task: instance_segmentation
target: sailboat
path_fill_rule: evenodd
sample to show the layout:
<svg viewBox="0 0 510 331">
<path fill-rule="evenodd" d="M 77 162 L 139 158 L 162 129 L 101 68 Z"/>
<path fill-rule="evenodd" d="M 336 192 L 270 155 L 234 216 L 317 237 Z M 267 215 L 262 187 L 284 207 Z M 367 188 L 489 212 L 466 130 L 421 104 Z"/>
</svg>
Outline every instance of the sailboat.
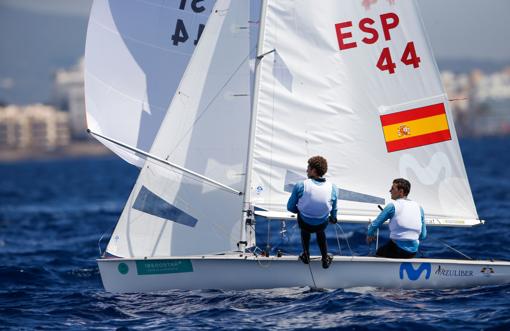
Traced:
<svg viewBox="0 0 510 331">
<path fill-rule="evenodd" d="M 280 1 L 276 0 L 154 1 L 95 0 L 91 11 L 86 48 L 86 107 L 90 133 L 126 160 L 142 168 L 104 253 L 97 261 L 105 290 L 113 292 L 148 292 L 172 289 L 243 289 L 288 287 L 345 288 L 364 286 L 387 288 L 459 288 L 510 282 L 510 262 L 427 258 L 391 259 L 368 256 L 335 256 L 329 269 L 323 269 L 317 256 L 306 266 L 294 255 L 262 256 L 256 253 L 256 221 L 293 222 L 297 216 L 286 211 L 286 204 L 294 183 L 304 178 L 307 158 L 322 154 L 329 162 L 327 178 L 339 187 L 339 222 L 357 223 L 364 227 L 379 214 L 377 206 L 388 204 L 388 182 L 402 176 L 412 182 L 412 197 L 423 206 L 428 226 L 473 227 L 484 223 L 478 216 L 465 170 L 447 97 L 415 1 L 309 0 Z"/>
</svg>

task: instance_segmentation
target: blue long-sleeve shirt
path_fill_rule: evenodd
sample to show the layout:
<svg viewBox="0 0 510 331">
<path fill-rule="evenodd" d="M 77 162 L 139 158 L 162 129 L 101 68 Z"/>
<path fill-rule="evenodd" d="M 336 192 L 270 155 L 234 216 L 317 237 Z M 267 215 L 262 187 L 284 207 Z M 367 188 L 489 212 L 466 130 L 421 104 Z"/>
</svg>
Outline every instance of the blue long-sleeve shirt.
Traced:
<svg viewBox="0 0 510 331">
<path fill-rule="evenodd" d="M 311 225 L 318 225 L 323 223 L 327 221 L 329 216 L 336 220 L 337 216 L 337 187 L 333 183 L 332 188 L 331 199 L 332 209 L 328 216 L 321 219 L 312 218 L 301 216 L 303 221 Z M 300 181 L 294 187 L 288 202 L 287 206 L 287 210 L 294 213 L 299 213 L 297 206 L 299 199 L 303 196 L 304 190 L 304 182 Z M 325 184 L 325 178 L 321 178 L 317 179 L 312 179 L 315 184 L 320 185 Z"/>
<path fill-rule="evenodd" d="M 394 240 L 395 243 L 401 248 L 409 252 L 415 253 L 418 249 L 420 240 L 424 240 L 426 238 L 427 234 L 426 226 L 424 218 L 424 213 L 423 208 L 420 207 L 421 219 L 422 224 L 421 231 L 420 235 L 418 240 Z M 367 236 L 374 236 L 378 228 L 386 221 L 392 218 L 395 214 L 395 208 L 393 203 L 389 203 L 378 216 L 369 226 Z"/>
</svg>

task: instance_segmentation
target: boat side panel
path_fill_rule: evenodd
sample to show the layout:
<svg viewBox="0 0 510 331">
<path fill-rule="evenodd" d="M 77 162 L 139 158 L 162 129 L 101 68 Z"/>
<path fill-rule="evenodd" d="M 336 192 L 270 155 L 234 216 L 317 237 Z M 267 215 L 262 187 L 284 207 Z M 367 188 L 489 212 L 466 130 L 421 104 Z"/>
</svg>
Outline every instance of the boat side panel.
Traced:
<svg viewBox="0 0 510 331">
<path fill-rule="evenodd" d="M 254 289 L 314 286 L 331 289 L 367 286 L 385 288 L 422 289 L 460 288 L 486 285 L 510 283 L 510 267 L 489 262 L 485 265 L 469 265 L 425 262 L 415 263 L 396 261 L 375 262 L 371 261 L 334 261 L 329 269 L 322 269 L 319 261 L 313 261 L 310 268 L 297 260 L 235 259 L 163 259 L 161 260 L 99 260 L 98 262 L 104 287 L 108 292 L 150 292 L 174 289 Z"/>
</svg>

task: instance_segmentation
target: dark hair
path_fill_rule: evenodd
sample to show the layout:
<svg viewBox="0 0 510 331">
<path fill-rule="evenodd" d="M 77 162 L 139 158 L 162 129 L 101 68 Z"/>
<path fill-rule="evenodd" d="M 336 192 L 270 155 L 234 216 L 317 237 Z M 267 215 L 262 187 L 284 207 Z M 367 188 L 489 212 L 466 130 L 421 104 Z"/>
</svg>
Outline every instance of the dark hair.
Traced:
<svg viewBox="0 0 510 331">
<path fill-rule="evenodd" d="M 393 179 L 393 184 L 396 184 L 396 186 L 398 190 L 402 189 L 405 197 L 406 196 L 409 194 L 411 187 L 411 185 L 409 181 L 403 178 Z"/>
<path fill-rule="evenodd" d="M 321 177 L 326 173 L 328 169 L 327 160 L 321 156 L 313 156 L 315 157 L 311 157 L 308 161 L 308 166 L 311 168 L 316 170 L 318 176 Z"/>
</svg>

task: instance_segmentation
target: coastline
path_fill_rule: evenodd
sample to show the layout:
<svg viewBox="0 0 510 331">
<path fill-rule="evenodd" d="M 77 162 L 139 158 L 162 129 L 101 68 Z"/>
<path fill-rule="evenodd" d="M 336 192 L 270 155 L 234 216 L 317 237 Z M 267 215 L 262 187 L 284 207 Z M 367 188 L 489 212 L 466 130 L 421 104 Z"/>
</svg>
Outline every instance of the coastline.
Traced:
<svg viewBox="0 0 510 331">
<path fill-rule="evenodd" d="M 91 141 L 81 141 L 77 142 L 71 142 L 69 145 L 50 150 L 36 149 L 10 150 L 6 149 L 0 150 L 0 163 L 11 163 L 27 161 L 36 161 L 55 160 L 88 157 L 114 156 L 115 154 L 100 143 Z"/>
</svg>

